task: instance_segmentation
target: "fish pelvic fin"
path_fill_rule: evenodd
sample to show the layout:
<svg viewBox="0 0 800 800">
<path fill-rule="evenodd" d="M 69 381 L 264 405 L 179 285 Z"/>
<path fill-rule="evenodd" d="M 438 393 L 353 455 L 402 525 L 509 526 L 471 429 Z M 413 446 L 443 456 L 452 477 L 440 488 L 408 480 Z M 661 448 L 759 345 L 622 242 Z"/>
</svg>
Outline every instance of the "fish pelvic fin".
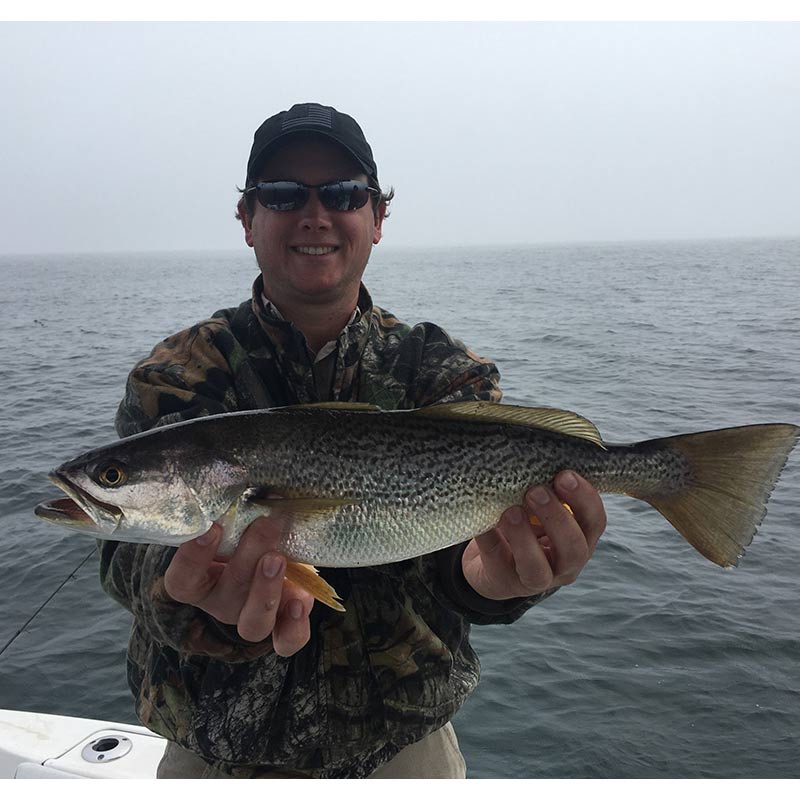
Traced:
<svg viewBox="0 0 800 800">
<path fill-rule="evenodd" d="M 287 560 L 285 579 L 305 590 L 321 603 L 339 612 L 345 612 L 345 607 L 340 603 L 341 599 L 334 590 L 318 573 L 315 567 L 303 563 Z"/>
<path fill-rule="evenodd" d="M 591 421 L 571 411 L 545 407 L 536 408 L 501 404 L 484 401 L 462 401 L 453 403 L 442 403 L 417 409 L 411 413 L 421 416 L 443 419 L 462 419 L 466 421 L 513 425 L 542 429 L 561 434 L 587 440 L 606 450 L 605 445 L 597 428 Z"/>
<path fill-rule="evenodd" d="M 736 566 L 753 538 L 766 513 L 766 503 L 790 454 L 800 435 L 800 427 L 787 424 L 765 424 L 703 432 L 658 440 L 660 444 L 674 448 L 685 458 L 690 474 L 686 487 L 671 496 L 648 496 L 631 492 L 627 493 L 647 502 L 657 510 L 706 558 L 723 567 Z"/>
</svg>

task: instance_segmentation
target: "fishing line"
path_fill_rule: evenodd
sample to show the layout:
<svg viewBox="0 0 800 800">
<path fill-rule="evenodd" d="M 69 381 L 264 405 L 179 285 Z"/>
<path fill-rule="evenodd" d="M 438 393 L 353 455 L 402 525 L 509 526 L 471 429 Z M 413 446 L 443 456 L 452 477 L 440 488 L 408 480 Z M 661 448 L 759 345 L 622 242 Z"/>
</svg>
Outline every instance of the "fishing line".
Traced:
<svg viewBox="0 0 800 800">
<path fill-rule="evenodd" d="M 96 548 L 93 548 L 80 563 L 61 583 L 24 624 L 0 650 L 0 657 L 21 634 L 38 615 L 44 608 L 66 584 L 96 552 Z"/>
</svg>

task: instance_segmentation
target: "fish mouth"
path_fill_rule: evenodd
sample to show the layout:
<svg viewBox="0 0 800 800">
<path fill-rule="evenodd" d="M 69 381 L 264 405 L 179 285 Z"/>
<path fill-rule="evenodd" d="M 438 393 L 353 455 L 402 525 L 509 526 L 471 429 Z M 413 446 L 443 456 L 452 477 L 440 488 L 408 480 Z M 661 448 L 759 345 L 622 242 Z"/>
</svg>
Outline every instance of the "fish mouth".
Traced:
<svg viewBox="0 0 800 800">
<path fill-rule="evenodd" d="M 37 506 L 34 511 L 38 516 L 49 521 L 83 529 L 94 528 L 96 532 L 111 533 L 117 529 L 124 517 L 124 513 L 119 507 L 99 500 L 93 497 L 62 474 L 55 471 L 48 474 L 48 479 L 64 492 L 68 497 L 45 502 Z"/>
<path fill-rule="evenodd" d="M 76 528 L 85 531 L 94 531 L 99 532 L 93 519 L 72 498 L 62 497 L 39 503 L 34 509 L 34 513 L 39 517 L 47 521 Z"/>
</svg>

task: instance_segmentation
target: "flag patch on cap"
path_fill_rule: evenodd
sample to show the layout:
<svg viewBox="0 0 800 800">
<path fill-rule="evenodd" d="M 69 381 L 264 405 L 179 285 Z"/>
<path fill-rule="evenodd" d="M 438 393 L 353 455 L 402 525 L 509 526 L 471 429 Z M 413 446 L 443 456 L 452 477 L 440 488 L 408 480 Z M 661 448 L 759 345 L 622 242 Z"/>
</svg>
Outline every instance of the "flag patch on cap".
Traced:
<svg viewBox="0 0 800 800">
<path fill-rule="evenodd" d="M 332 109 L 309 104 L 305 106 L 300 114 L 290 118 L 287 116 L 283 121 L 281 127 L 281 131 L 286 131 L 298 126 L 307 126 L 311 125 L 322 128 L 333 129 Z"/>
</svg>

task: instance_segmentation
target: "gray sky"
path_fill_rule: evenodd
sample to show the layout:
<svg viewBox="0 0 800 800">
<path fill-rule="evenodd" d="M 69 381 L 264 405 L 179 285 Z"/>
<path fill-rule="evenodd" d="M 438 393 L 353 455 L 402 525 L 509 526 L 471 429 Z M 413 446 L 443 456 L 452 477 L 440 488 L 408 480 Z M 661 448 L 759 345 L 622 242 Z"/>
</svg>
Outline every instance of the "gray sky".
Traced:
<svg viewBox="0 0 800 800">
<path fill-rule="evenodd" d="M 358 119 L 374 149 L 382 183 L 397 190 L 393 213 L 384 230 L 384 245 L 439 245 L 748 236 L 800 236 L 800 23 L 28 23 L 0 23 L 0 253 L 244 248 L 233 211 L 255 128 L 270 114 L 306 100 L 333 105 Z"/>
</svg>

